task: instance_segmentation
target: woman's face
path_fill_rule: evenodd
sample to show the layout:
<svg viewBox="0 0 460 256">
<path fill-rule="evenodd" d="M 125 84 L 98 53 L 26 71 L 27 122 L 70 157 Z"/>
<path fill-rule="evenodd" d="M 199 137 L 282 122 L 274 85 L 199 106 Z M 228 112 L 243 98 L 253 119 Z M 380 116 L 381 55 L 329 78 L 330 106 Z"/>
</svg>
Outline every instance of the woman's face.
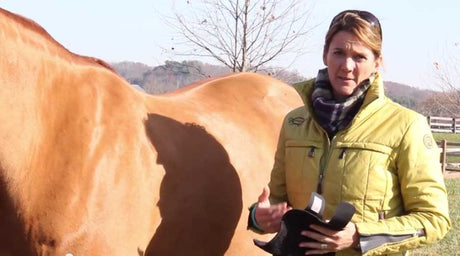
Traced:
<svg viewBox="0 0 460 256">
<path fill-rule="evenodd" d="M 370 48 L 365 45 L 352 33 L 344 31 L 341 31 L 334 35 L 327 51 L 324 56 L 324 61 L 328 68 L 328 74 L 333 90 L 334 97 L 338 100 L 343 100 L 352 94 L 361 82 L 370 77 L 372 73 L 376 72 L 380 65 L 381 61 L 381 57 L 376 58 Z"/>
</svg>

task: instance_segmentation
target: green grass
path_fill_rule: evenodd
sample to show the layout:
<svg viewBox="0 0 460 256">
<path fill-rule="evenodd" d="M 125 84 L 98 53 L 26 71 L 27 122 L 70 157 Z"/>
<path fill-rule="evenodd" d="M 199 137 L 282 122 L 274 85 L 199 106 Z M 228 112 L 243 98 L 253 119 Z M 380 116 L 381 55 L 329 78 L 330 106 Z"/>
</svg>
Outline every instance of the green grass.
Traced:
<svg viewBox="0 0 460 256">
<path fill-rule="evenodd" d="M 449 207 L 450 216 L 452 223 L 452 228 L 446 236 L 440 242 L 424 247 L 412 251 L 411 255 L 422 256 L 454 255 L 460 255 L 460 189 L 460 179 L 447 179 L 446 184 L 448 193 Z"/>
<path fill-rule="evenodd" d="M 450 163 L 460 163 L 460 156 L 448 156 L 447 158 L 447 162 Z"/>
<path fill-rule="evenodd" d="M 460 133 L 452 134 L 454 133 L 433 133 L 433 135 L 436 141 L 439 142 L 443 139 L 447 140 L 449 142 L 460 142 Z M 450 163 L 460 163 L 460 156 L 447 156 L 447 162 Z M 453 147 L 460 147 L 460 146 L 450 146 Z"/>
<path fill-rule="evenodd" d="M 439 141 L 443 139 L 446 139 L 447 141 L 460 142 L 460 133 L 452 134 L 454 133 L 433 133 L 433 135 L 436 141 Z"/>
</svg>

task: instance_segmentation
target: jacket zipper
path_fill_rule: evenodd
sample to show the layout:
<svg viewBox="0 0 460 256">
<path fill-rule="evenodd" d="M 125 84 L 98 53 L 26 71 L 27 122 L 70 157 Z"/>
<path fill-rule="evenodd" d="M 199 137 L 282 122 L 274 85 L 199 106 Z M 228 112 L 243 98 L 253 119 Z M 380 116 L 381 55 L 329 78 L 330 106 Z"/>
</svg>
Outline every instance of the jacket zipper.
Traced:
<svg viewBox="0 0 460 256">
<path fill-rule="evenodd" d="M 330 157 L 330 153 L 333 143 L 335 137 L 340 133 L 345 130 L 349 129 L 354 121 L 355 121 L 356 117 L 360 115 L 364 110 L 366 108 L 372 103 L 378 99 L 379 99 L 379 97 L 375 97 L 365 104 L 364 100 L 358 111 L 353 118 L 353 120 L 345 127 L 341 130 L 336 133 L 332 139 L 331 141 L 327 133 L 321 125 L 313 118 L 313 119 L 317 126 L 323 133 L 326 137 L 329 144 L 328 149 L 326 162 L 324 162 L 320 160 L 320 171 L 318 183 L 317 188 L 317 193 L 322 194 L 322 184 L 324 176 L 324 172 Z M 314 116 L 312 108 L 306 107 L 308 112 L 313 116 Z M 345 152 L 346 151 L 341 152 L 344 154 Z"/>
<path fill-rule="evenodd" d="M 326 160 L 322 161 L 322 159 L 320 159 L 320 170 L 317 187 L 317 192 L 318 194 L 322 194 L 323 181 L 324 177 L 324 173 L 329 161 L 330 161 L 332 146 L 335 138 L 340 131 L 330 140 L 323 128 L 321 126 L 321 128 L 326 136 L 328 144 L 327 151 L 323 157 L 325 157 Z"/>
<path fill-rule="evenodd" d="M 360 232 L 360 236 L 363 237 L 381 236 L 396 237 L 420 237 L 425 236 L 425 232 L 423 229 L 419 229 L 421 230 L 417 230 L 415 233 L 401 234 L 397 235 L 386 233 L 367 234 L 361 234 Z"/>
<path fill-rule="evenodd" d="M 311 147 L 309 152 L 308 155 L 310 158 L 313 158 L 315 154 L 315 147 Z"/>
<path fill-rule="evenodd" d="M 346 148 L 342 148 L 342 150 L 339 156 L 339 159 L 343 159 L 345 156 L 345 154 Z"/>
<path fill-rule="evenodd" d="M 380 246 L 384 244 L 391 243 L 398 243 L 402 242 L 407 239 L 426 236 L 424 229 L 420 229 L 412 233 L 395 235 L 386 233 L 366 234 L 360 234 L 360 245 L 362 253 L 365 253 Z"/>
</svg>

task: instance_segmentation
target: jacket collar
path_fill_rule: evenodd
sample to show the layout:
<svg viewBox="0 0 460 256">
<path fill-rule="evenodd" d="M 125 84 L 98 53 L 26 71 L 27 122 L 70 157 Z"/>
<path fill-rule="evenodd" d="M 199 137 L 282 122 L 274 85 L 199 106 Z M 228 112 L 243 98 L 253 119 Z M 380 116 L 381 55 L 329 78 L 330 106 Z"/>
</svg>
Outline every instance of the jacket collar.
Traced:
<svg viewBox="0 0 460 256">
<path fill-rule="evenodd" d="M 355 119 L 359 116 L 366 116 L 371 113 L 375 111 L 384 103 L 386 98 L 384 94 L 384 86 L 382 77 L 379 72 L 376 72 L 374 80 L 371 84 L 367 92 L 362 106 Z M 311 79 L 306 81 L 295 84 L 293 86 L 299 94 L 302 99 L 307 110 L 312 116 L 314 116 L 311 98 L 311 96 L 315 82 L 315 79 Z"/>
</svg>

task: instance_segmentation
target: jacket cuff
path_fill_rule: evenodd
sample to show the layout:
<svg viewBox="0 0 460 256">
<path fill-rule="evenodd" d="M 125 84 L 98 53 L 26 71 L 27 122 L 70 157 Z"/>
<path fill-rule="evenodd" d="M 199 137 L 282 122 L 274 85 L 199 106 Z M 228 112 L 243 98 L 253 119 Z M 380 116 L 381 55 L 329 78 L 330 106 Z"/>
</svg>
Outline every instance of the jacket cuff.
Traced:
<svg viewBox="0 0 460 256">
<path fill-rule="evenodd" d="M 371 232 L 367 232 L 359 229 L 359 224 L 356 224 L 358 232 L 360 237 L 359 246 L 362 253 L 364 254 L 370 251 L 378 250 L 378 251 L 382 250 L 396 251 L 403 251 L 399 247 L 398 243 L 404 243 L 410 239 L 427 236 L 424 229 L 418 229 L 413 232 L 407 231 L 392 234 L 391 232 L 381 232 L 373 234 Z M 394 248 L 390 249 L 391 246 L 394 246 Z"/>
<path fill-rule="evenodd" d="M 255 203 L 249 207 L 248 210 L 249 210 L 248 221 L 247 229 L 249 229 L 255 232 L 260 234 L 264 234 L 265 233 L 263 229 L 257 224 L 255 217 L 255 213 L 257 206 L 258 203 Z"/>
</svg>

